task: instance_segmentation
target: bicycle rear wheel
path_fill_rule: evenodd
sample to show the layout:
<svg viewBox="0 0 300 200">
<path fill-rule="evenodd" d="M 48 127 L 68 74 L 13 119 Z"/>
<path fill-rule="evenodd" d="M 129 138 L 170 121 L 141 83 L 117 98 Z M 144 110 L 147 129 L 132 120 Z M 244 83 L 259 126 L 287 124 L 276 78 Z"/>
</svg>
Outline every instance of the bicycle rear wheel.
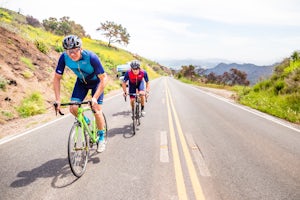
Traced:
<svg viewBox="0 0 300 200">
<path fill-rule="evenodd" d="M 87 134 L 86 133 L 82 133 L 82 128 L 78 122 L 76 122 L 72 127 L 69 135 L 68 146 L 68 159 L 71 170 L 73 174 L 77 177 L 81 177 L 84 173 L 86 169 L 88 158 L 89 151 Z"/>
</svg>

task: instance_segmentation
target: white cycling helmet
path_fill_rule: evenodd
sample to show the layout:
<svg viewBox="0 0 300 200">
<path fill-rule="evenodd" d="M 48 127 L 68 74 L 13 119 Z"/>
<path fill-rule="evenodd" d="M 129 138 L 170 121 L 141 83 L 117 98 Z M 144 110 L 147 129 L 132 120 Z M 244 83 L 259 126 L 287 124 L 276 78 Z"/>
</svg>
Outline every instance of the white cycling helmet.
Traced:
<svg viewBox="0 0 300 200">
<path fill-rule="evenodd" d="M 66 36 L 63 40 L 62 44 L 64 49 L 68 50 L 69 49 L 80 48 L 82 44 L 82 42 L 80 38 L 78 36 L 74 35 L 69 35 L 67 36 Z"/>
<path fill-rule="evenodd" d="M 136 60 L 132 61 L 130 65 L 132 69 L 139 69 L 140 67 L 140 62 Z"/>
</svg>

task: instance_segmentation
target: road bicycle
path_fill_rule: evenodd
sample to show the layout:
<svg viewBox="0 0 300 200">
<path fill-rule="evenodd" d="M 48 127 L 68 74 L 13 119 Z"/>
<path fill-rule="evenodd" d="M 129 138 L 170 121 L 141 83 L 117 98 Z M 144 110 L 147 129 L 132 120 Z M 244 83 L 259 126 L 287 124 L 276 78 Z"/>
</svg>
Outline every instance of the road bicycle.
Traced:
<svg viewBox="0 0 300 200">
<path fill-rule="evenodd" d="M 92 101 L 85 101 L 83 102 L 74 102 L 62 103 L 59 105 L 63 106 L 78 105 L 78 114 L 72 127 L 69 134 L 68 143 L 68 159 L 71 170 L 74 175 L 79 178 L 85 173 L 89 155 L 90 149 L 93 149 L 94 143 L 98 148 L 98 141 L 99 135 L 98 137 L 97 131 L 98 131 L 95 119 L 95 112 L 92 107 Z M 102 112 L 104 120 L 104 129 L 105 133 L 104 134 L 105 142 L 107 142 L 108 135 L 107 124 L 106 118 L 103 112 Z M 86 115 L 91 115 L 92 119 L 89 123 L 85 120 L 84 116 L 88 116 Z M 55 105 L 56 114 L 57 116 L 57 105 L 55 102 L 54 107 Z M 83 105 L 88 103 L 89 107 L 83 107 Z M 59 109 L 59 115 L 64 115 Z"/>
<path fill-rule="evenodd" d="M 141 96 L 145 95 L 145 100 L 147 103 L 147 99 L 148 95 L 141 94 L 137 93 L 129 93 L 128 96 L 134 96 L 134 98 L 135 98 L 133 107 L 132 112 L 132 121 L 133 119 L 132 127 L 133 135 L 137 134 L 136 133 L 137 127 L 138 126 L 141 124 L 142 111 L 141 113 Z M 125 96 L 125 102 L 127 96 Z"/>
</svg>

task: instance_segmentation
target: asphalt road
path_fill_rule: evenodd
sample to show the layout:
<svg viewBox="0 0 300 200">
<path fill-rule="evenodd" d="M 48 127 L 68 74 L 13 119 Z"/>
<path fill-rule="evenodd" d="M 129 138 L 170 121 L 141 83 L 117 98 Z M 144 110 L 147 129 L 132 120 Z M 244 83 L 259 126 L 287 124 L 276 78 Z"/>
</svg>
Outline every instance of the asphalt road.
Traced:
<svg viewBox="0 0 300 200">
<path fill-rule="evenodd" d="M 104 108 L 108 123 L 109 133 L 109 139 L 106 151 L 100 154 L 92 150 L 86 173 L 79 179 L 73 176 L 67 161 L 67 145 L 68 133 L 75 119 L 70 115 L 60 117 L 56 120 L 32 131 L 24 133 L 12 140 L 0 140 L 0 200 L 21 199 L 67 199 L 152 200 L 202 199 L 213 200 L 251 200 L 256 199 L 285 200 L 300 200 L 300 128 L 248 108 L 236 104 L 230 101 L 203 91 L 193 86 L 181 83 L 171 78 L 165 77 L 151 81 L 151 92 L 146 108 L 146 114 L 136 135 L 132 137 L 129 101 L 125 103 L 121 93 L 105 99 Z"/>
</svg>

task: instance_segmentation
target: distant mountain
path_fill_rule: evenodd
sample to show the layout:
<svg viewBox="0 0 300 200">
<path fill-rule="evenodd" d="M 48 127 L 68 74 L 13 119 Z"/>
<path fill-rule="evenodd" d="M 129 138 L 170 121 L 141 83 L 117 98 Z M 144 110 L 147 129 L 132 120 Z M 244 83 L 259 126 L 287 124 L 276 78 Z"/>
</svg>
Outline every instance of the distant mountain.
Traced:
<svg viewBox="0 0 300 200">
<path fill-rule="evenodd" d="M 163 65 L 174 69 L 180 69 L 182 66 L 186 66 L 191 65 L 200 67 L 205 69 L 212 68 L 219 64 L 220 63 L 232 63 L 232 61 L 230 61 L 222 59 L 184 59 L 161 59 L 163 60 L 159 60 L 158 62 Z"/>
<path fill-rule="evenodd" d="M 252 64 L 241 64 L 233 63 L 229 64 L 223 63 L 221 63 L 219 64 L 213 68 L 201 70 L 202 69 L 199 69 L 195 70 L 201 72 L 197 74 L 203 74 L 207 75 L 212 72 L 216 74 L 217 75 L 221 75 L 225 72 L 229 72 L 231 70 L 230 69 L 234 68 L 244 72 L 247 74 L 247 78 L 250 82 L 250 85 L 252 85 L 258 82 L 259 80 L 264 79 L 265 79 L 271 76 L 276 65 L 276 64 L 269 66 L 259 66 Z"/>
</svg>

